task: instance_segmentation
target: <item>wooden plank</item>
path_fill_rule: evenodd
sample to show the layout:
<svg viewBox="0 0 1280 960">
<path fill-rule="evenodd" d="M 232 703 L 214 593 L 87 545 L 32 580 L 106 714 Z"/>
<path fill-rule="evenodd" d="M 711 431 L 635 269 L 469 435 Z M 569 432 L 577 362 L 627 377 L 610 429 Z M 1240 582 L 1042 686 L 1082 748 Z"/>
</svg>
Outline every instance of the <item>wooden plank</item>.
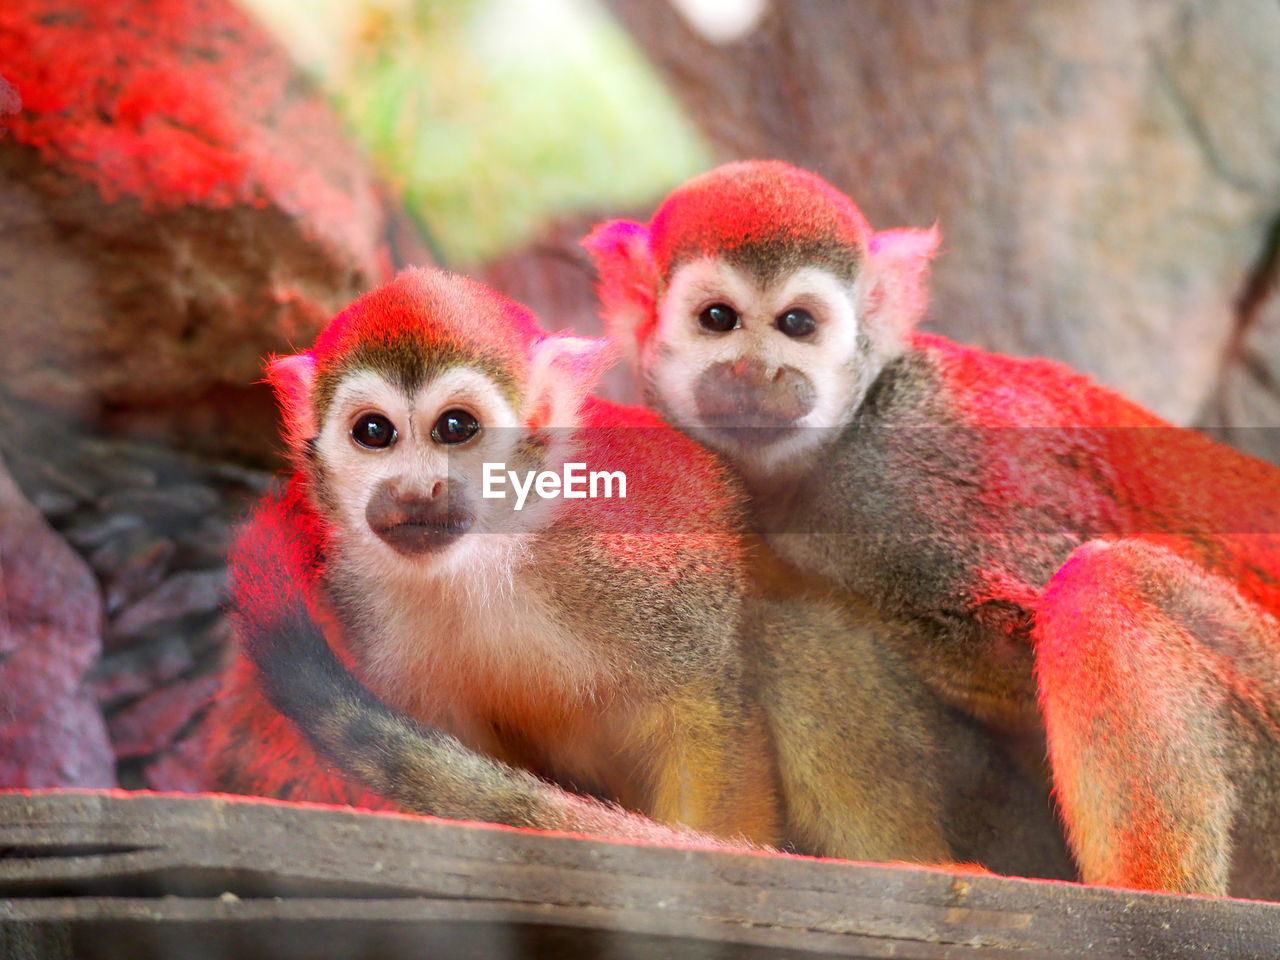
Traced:
<svg viewBox="0 0 1280 960">
<path fill-rule="evenodd" d="M 714 849 L 682 849 L 626 844 L 413 817 L 233 798 L 86 792 L 0 794 L 0 898 L 0 956 L 156 957 L 175 955 L 174 944 L 200 942 L 203 957 L 419 955 L 441 957 L 522 956 L 734 957 L 839 955 L 855 957 L 964 958 L 1280 957 L 1280 905 L 1120 891 L 1069 884 L 967 875 L 913 867 L 859 864 Z"/>
</svg>

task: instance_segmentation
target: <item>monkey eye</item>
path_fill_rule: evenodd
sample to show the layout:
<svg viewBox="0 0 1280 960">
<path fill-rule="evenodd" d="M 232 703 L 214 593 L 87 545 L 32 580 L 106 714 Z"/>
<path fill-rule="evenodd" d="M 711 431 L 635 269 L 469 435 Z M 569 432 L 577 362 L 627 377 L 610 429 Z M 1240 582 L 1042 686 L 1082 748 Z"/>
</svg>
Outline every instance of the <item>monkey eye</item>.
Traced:
<svg viewBox="0 0 1280 960">
<path fill-rule="evenodd" d="M 703 328 L 715 332 L 726 332 L 740 327 L 740 319 L 738 314 L 732 307 L 722 303 L 716 303 L 707 307 L 699 314 L 698 321 Z"/>
<path fill-rule="evenodd" d="M 776 328 L 785 335 L 792 338 L 800 338 L 813 333 L 816 328 L 816 322 L 810 312 L 801 308 L 791 308 L 778 316 L 775 321 Z"/>
<path fill-rule="evenodd" d="M 463 409 L 450 409 L 441 414 L 431 430 L 431 437 L 438 443 L 449 445 L 465 443 L 480 431 L 480 423 L 473 415 Z"/>
<path fill-rule="evenodd" d="M 350 431 L 351 438 L 360 446 L 371 449 L 384 449 L 394 444 L 398 436 L 396 429 L 386 416 L 376 413 L 361 415 Z"/>
</svg>

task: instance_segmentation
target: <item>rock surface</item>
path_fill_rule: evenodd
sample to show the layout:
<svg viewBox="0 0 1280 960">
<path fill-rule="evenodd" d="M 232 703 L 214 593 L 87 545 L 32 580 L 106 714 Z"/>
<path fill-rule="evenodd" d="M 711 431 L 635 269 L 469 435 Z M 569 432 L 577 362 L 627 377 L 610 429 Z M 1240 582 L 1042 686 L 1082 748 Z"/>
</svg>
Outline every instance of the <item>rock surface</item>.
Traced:
<svg viewBox="0 0 1280 960">
<path fill-rule="evenodd" d="M 0 460 L 0 745 L 0 787 L 110 787 L 116 784 L 112 752 L 96 698 L 84 682 L 85 673 L 97 660 L 101 651 L 102 604 L 96 583 L 86 564 L 51 530 L 35 507 L 25 499 Z"/>
<path fill-rule="evenodd" d="M 1280 223 L 1273 231 L 1267 259 L 1260 263 L 1252 286 L 1241 299 L 1238 324 L 1228 352 L 1229 361 L 1225 366 L 1215 392 L 1201 415 L 1200 423 L 1245 452 L 1280 462 L 1280 297 L 1276 293 L 1280 272 Z"/>
<path fill-rule="evenodd" d="M 0 754 L 0 786 L 115 785 L 163 790 L 193 790 L 201 786 L 201 724 L 217 687 L 231 639 L 224 608 L 227 592 L 225 553 L 235 522 L 273 481 L 270 474 L 174 450 L 163 444 L 91 436 L 53 411 L 11 400 L 0 408 L 0 453 L 11 466 L 13 477 L 66 542 L 46 526 L 33 506 L 5 510 L 0 524 L 0 575 L 4 577 L 12 623 L 33 623 L 23 656 L 0 657 L 0 690 L 15 690 L 24 712 L 10 717 L 0 705 L 0 743 L 19 742 L 18 721 L 44 703 L 39 747 Z M 97 779 L 55 781 L 43 768 L 55 759 L 66 770 L 92 769 Z M 41 595 L 27 588 L 14 593 L 14 577 L 40 585 Z M 16 600 L 29 595 L 35 599 L 19 608 Z"/>
<path fill-rule="evenodd" d="M 1265 350 L 1275 370 L 1275 337 L 1247 330 L 1240 298 L 1274 267 L 1280 208 L 1280 6 L 1269 0 L 1199 2 L 967 0 L 940 6 L 927 0 L 879 0 L 854 4 L 775 0 L 757 29 L 739 41 L 718 46 L 697 34 L 665 3 L 610 1 L 723 157 L 777 156 L 814 169 L 852 195 L 876 227 L 940 224 L 945 242 L 937 262 L 929 326 L 959 340 L 1010 353 L 1051 355 L 1099 378 L 1177 422 L 1215 425 L 1218 382 L 1254 378 L 1248 353 Z M 1280 393 L 1273 384 L 1249 391 L 1248 414 L 1280 426 Z M 1280 444 L 1273 436 L 1262 452 L 1280 460 Z"/>
<path fill-rule="evenodd" d="M 270 394 L 260 385 L 262 357 L 309 341 L 322 322 L 354 296 L 390 276 L 402 226 L 323 98 L 309 86 L 272 38 L 230 0 L 123 0 L 109 5 L 83 0 L 12 0 L 0 7 L 0 69 L 22 103 L 0 145 L 0 299 L 6 304 L 0 380 L 13 395 L 80 411 L 107 425 L 167 434 L 179 443 L 270 456 L 276 443 Z"/>
</svg>

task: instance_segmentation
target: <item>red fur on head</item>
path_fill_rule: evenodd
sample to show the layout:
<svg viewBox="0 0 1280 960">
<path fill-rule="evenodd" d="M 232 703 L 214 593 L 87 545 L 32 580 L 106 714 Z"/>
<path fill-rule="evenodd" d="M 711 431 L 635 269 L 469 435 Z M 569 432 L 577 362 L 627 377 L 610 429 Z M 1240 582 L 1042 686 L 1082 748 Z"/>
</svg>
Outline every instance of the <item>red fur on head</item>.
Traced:
<svg viewBox="0 0 1280 960">
<path fill-rule="evenodd" d="M 491 358 L 513 370 L 523 371 L 532 345 L 545 335 L 530 310 L 468 277 L 427 268 L 412 268 L 402 271 L 391 283 L 363 295 L 338 314 L 320 334 L 313 350 L 318 372 L 322 373 L 371 347 L 395 350 L 403 344 L 426 344 L 437 352 L 452 346 L 468 353 Z"/>
<path fill-rule="evenodd" d="M 927 299 L 925 289 L 926 267 L 938 244 L 938 231 L 897 230 L 874 234 L 855 203 L 818 176 L 780 161 L 748 161 L 726 164 L 694 178 L 672 192 L 657 209 L 648 225 L 620 220 L 601 224 L 583 242 L 599 272 L 599 293 L 607 330 L 634 363 L 656 323 L 658 289 L 679 264 L 710 255 L 739 261 L 756 270 L 785 270 L 811 264 L 851 277 L 860 269 L 870 275 L 863 285 L 863 310 L 876 317 L 882 350 L 889 351 L 922 315 Z"/>
<path fill-rule="evenodd" d="M 705 256 L 731 255 L 745 248 L 798 250 L 828 247 L 864 251 L 872 230 L 854 202 L 818 176 L 780 161 L 746 161 L 723 165 L 686 182 L 671 193 L 654 214 L 649 224 L 653 262 L 664 279 L 681 262 Z"/>
<path fill-rule="evenodd" d="M 361 297 L 336 316 L 320 334 L 312 350 L 270 359 L 267 371 L 283 413 L 290 449 L 296 454 L 318 431 L 317 413 L 322 415 L 336 378 L 350 368 L 370 367 L 408 385 L 450 363 L 465 362 L 489 371 L 533 428 L 571 424 L 582 400 L 614 359 L 607 341 L 546 335 L 529 309 L 468 278 L 420 267 L 403 271 L 393 282 Z"/>
</svg>

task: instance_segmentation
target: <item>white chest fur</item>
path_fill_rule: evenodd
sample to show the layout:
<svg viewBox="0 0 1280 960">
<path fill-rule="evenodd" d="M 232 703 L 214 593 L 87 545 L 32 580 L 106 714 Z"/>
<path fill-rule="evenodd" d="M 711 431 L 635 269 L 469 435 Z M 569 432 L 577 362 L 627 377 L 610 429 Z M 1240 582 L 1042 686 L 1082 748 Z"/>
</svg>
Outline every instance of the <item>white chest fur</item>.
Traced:
<svg viewBox="0 0 1280 960">
<path fill-rule="evenodd" d="M 479 548 L 491 553 L 490 563 L 468 565 L 456 575 L 437 569 L 419 576 L 411 569 L 360 577 L 356 588 L 366 626 L 351 642 L 366 683 L 381 697 L 423 723 L 442 728 L 477 749 L 491 749 L 496 726 L 535 743 L 571 733 L 597 715 L 613 684 L 617 668 L 600 651 L 566 629 L 538 585 L 533 571 L 520 562 L 515 548 L 487 535 Z"/>
</svg>

